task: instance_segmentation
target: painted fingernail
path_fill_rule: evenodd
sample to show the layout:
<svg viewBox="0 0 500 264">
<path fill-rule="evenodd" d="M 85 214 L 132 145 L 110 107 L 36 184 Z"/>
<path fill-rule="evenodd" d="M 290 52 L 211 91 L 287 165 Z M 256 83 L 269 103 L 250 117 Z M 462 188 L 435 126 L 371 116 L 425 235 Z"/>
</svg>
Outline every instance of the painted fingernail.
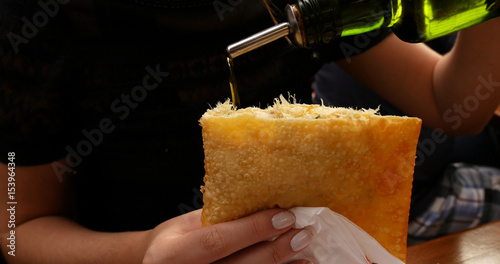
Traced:
<svg viewBox="0 0 500 264">
<path fill-rule="evenodd" d="M 281 229 L 288 227 L 295 223 L 295 216 L 291 213 L 287 211 L 285 211 L 277 214 L 272 217 L 272 224 L 274 228 L 278 230 Z"/>
<path fill-rule="evenodd" d="M 292 238 L 290 243 L 291 247 L 294 251 L 298 251 L 304 248 L 309 245 L 312 240 L 313 236 L 311 232 L 309 230 L 305 229 L 298 233 Z"/>
</svg>

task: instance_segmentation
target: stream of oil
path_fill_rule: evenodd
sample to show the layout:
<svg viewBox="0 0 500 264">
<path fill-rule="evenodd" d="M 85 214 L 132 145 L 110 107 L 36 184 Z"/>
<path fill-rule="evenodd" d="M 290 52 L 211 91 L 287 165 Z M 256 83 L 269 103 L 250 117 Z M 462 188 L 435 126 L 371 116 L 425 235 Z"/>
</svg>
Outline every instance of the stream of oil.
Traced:
<svg viewBox="0 0 500 264">
<path fill-rule="evenodd" d="M 240 107 L 240 100 L 238 92 L 237 85 L 234 74 L 233 65 L 233 59 L 229 57 L 227 57 L 228 66 L 229 66 L 230 75 L 229 82 L 231 91 L 233 108 L 236 109 Z"/>
</svg>

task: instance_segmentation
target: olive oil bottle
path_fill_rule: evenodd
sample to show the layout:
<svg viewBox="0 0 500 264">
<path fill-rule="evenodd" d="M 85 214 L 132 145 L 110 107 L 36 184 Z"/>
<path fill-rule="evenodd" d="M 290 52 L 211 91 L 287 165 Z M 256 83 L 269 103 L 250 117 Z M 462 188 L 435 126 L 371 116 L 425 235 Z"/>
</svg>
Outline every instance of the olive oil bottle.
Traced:
<svg viewBox="0 0 500 264">
<path fill-rule="evenodd" d="M 500 0 L 298 0 L 296 4 L 285 6 L 287 21 L 274 26 L 228 46 L 227 49 L 230 72 L 230 83 L 234 108 L 239 105 L 239 100 L 233 70 L 233 58 L 285 36 L 289 37 L 296 46 L 308 48 L 328 43 L 334 39 L 368 32 L 385 27 L 390 28 L 401 40 L 414 43 L 428 41 L 486 21 L 500 16 Z M 490 34 L 500 34 L 500 32 L 493 32 Z"/>
<path fill-rule="evenodd" d="M 285 6 L 287 21 L 248 38 L 228 46 L 227 50 L 230 57 L 235 57 L 272 41 L 280 37 L 287 36 L 299 47 L 313 47 L 337 38 L 364 33 L 384 27 L 389 27 L 402 40 L 408 42 L 423 42 L 437 38 L 483 22 L 491 19 L 500 16 L 500 0 L 298 0 L 296 4 Z M 492 34 L 500 34 L 500 32 L 492 32 Z"/>
<path fill-rule="evenodd" d="M 356 0 L 299 0 L 297 4 L 289 7 L 293 13 L 292 18 L 301 19 L 304 31 L 300 40 L 306 46 L 312 46 L 317 44 L 330 42 L 334 38 L 364 33 L 382 27 L 389 27 L 402 40 L 408 42 L 423 42 L 440 37 L 500 16 L 500 0 Z M 500 32 L 492 32 L 492 34 L 500 34 Z"/>
<path fill-rule="evenodd" d="M 389 25 L 397 36 L 401 39 L 408 42 L 422 42 L 446 35 L 457 31 L 486 21 L 496 17 L 500 16 L 500 0 L 442 0 L 420 0 L 418 1 L 404 1 L 398 4 L 398 8 L 393 16 Z M 493 34 L 500 34 L 500 32 L 490 32 Z"/>
</svg>

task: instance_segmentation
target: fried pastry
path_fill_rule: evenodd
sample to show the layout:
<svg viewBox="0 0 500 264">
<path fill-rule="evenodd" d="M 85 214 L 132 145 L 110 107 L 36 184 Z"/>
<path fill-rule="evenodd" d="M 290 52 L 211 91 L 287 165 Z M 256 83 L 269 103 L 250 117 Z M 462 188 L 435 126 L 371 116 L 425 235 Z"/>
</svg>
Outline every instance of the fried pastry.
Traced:
<svg viewBox="0 0 500 264">
<path fill-rule="evenodd" d="M 416 148 L 422 120 L 416 118 L 378 115 L 376 110 L 358 110 L 292 103 L 282 98 L 266 109 L 250 108 L 235 110 L 227 102 L 207 111 L 200 120 L 205 154 L 205 184 L 202 188 L 204 205 L 202 215 L 202 224 L 206 226 L 239 218 L 264 209 L 279 207 L 288 208 L 300 206 L 317 207 L 328 207 L 332 210 L 343 215 L 365 230 L 392 254 L 405 262 L 407 228 Z"/>
</svg>

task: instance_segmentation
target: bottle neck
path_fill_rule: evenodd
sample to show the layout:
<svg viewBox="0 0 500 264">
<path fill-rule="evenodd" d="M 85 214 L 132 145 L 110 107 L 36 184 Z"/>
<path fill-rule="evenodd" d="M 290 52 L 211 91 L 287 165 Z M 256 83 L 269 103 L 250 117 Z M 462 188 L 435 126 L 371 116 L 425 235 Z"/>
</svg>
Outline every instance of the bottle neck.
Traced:
<svg viewBox="0 0 500 264">
<path fill-rule="evenodd" d="M 291 25 L 297 25 L 295 32 L 299 32 L 300 36 L 295 33 L 292 38 L 297 46 L 304 47 L 313 47 L 317 45 L 328 43 L 335 38 L 359 34 L 375 30 L 393 23 L 392 19 L 397 11 L 397 0 L 360 0 L 356 1 L 348 0 L 299 0 L 297 4 L 287 7 L 288 20 Z"/>
</svg>

